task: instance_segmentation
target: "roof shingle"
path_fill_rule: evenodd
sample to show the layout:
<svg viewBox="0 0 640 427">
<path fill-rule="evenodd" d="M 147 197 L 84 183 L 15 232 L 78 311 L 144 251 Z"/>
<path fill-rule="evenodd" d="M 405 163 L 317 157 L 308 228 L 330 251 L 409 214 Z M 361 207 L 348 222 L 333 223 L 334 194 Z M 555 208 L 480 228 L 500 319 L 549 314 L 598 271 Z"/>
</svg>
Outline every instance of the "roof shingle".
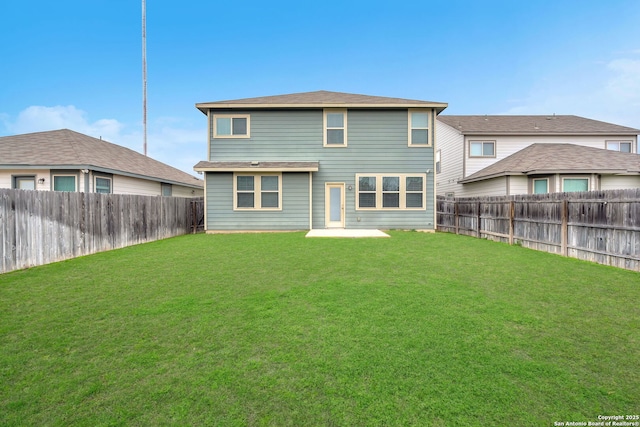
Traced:
<svg viewBox="0 0 640 427">
<path fill-rule="evenodd" d="M 180 184 L 197 188 L 203 188 L 203 181 L 164 163 L 160 162 L 130 149 L 82 134 L 68 129 L 58 130 L 0 137 L 0 166 L 42 166 L 47 167 L 66 166 L 91 167 L 122 172 L 143 178 L 147 177 L 160 181 Z"/>
</svg>

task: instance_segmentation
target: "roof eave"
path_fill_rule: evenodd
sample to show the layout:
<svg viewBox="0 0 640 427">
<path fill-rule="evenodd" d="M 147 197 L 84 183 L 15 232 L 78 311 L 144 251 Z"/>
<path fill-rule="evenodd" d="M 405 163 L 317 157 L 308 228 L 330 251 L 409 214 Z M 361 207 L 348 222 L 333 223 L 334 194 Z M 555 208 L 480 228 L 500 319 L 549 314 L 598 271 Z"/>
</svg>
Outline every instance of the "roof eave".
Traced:
<svg viewBox="0 0 640 427">
<path fill-rule="evenodd" d="M 387 104 L 365 103 L 302 103 L 298 104 L 284 103 L 267 103 L 263 104 L 253 103 L 217 103 L 200 103 L 196 104 L 196 108 L 206 115 L 209 109 L 240 109 L 244 110 L 251 109 L 310 109 L 333 108 L 349 108 L 353 109 L 357 108 L 368 109 L 383 109 L 387 108 L 392 109 L 423 108 L 435 108 L 438 114 L 448 107 L 448 103 L 393 103 Z"/>
</svg>

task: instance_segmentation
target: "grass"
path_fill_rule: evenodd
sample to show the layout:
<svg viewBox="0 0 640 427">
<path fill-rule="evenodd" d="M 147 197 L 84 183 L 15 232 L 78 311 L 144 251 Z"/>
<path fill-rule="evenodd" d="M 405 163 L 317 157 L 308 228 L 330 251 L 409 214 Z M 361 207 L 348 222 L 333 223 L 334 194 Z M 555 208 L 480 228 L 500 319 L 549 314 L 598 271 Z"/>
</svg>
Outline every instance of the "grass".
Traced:
<svg viewBox="0 0 640 427">
<path fill-rule="evenodd" d="M 301 233 L 250 235 L 205 235 L 185 236 L 0 275 L 0 426 L 290 425 L 543 426 L 566 421 L 597 421 L 597 416 L 640 413 L 640 274 L 506 245 L 456 235 L 392 232 L 391 239 L 305 239 Z"/>
</svg>

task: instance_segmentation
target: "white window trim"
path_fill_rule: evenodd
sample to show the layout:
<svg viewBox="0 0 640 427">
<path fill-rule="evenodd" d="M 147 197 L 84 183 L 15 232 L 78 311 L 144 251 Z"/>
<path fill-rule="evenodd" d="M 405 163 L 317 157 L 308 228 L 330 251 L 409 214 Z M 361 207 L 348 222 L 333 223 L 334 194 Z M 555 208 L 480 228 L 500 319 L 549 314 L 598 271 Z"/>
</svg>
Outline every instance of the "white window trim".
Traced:
<svg viewBox="0 0 640 427">
<path fill-rule="evenodd" d="M 589 176 L 563 176 L 561 179 L 561 192 L 566 192 L 565 189 L 565 180 L 570 179 L 574 179 L 587 180 L 587 190 L 585 191 L 591 191 L 591 180 Z"/>
<path fill-rule="evenodd" d="M 629 144 L 630 148 L 629 154 L 630 153 L 634 153 L 634 146 L 633 141 L 629 140 L 608 140 L 606 141 L 605 142 L 605 149 L 612 151 L 616 151 L 620 152 L 620 144 Z M 614 143 L 617 144 L 617 149 L 608 148 L 610 143 Z"/>
<path fill-rule="evenodd" d="M 56 192 L 55 187 L 55 178 L 58 177 L 74 177 L 75 187 L 74 192 L 78 192 L 78 188 L 79 182 L 78 176 L 75 174 L 65 174 L 55 173 L 57 174 L 52 174 L 51 183 L 51 190 Z"/>
<path fill-rule="evenodd" d="M 348 124 L 348 120 L 347 109 L 326 108 L 328 109 L 323 109 L 323 147 L 338 148 L 342 148 L 347 147 Z M 343 129 L 344 133 L 344 140 L 343 144 L 327 144 L 327 129 Z M 343 122 L 344 126 L 341 128 L 327 128 L 327 114 L 332 113 L 342 113 L 344 118 Z"/>
<path fill-rule="evenodd" d="M 549 178 L 534 178 L 532 179 L 531 194 L 546 194 L 550 193 L 550 182 Z M 546 181 L 546 185 L 547 189 L 546 193 L 535 193 L 535 185 L 536 181 Z"/>
<path fill-rule="evenodd" d="M 282 194 L 283 190 L 282 179 L 282 173 L 233 173 L 233 211 L 282 211 Z M 261 176 L 278 176 L 278 208 L 269 207 L 265 208 L 261 207 Z M 237 196 L 238 192 L 237 187 L 237 176 L 250 176 L 254 177 L 254 207 L 237 207 Z M 245 193 L 249 191 L 241 191 Z M 267 192 L 273 192 L 272 190 Z"/>
<path fill-rule="evenodd" d="M 94 178 L 93 183 L 93 188 L 95 193 L 98 193 L 97 188 L 97 181 L 98 179 L 102 179 L 110 181 L 110 183 L 109 187 L 110 191 L 109 193 L 100 193 L 103 194 L 113 194 L 113 179 L 110 177 L 103 176 L 99 175 L 94 175 L 93 178 Z"/>
<path fill-rule="evenodd" d="M 468 148 L 468 152 L 469 158 L 496 158 L 497 152 L 497 144 L 495 140 L 469 140 Z M 494 154 L 490 156 L 484 155 L 472 155 L 471 152 L 471 147 L 473 143 L 482 143 L 483 145 L 486 143 L 492 143 L 494 147 L 493 154 L 494 152 Z"/>
<path fill-rule="evenodd" d="M 431 140 L 432 140 L 430 131 L 431 127 L 431 119 L 432 115 L 430 110 L 426 109 L 408 109 L 408 147 L 432 147 Z M 412 129 L 422 129 L 427 130 L 427 144 L 414 144 L 412 141 Z M 427 121 L 428 125 L 426 128 L 422 127 L 413 127 L 412 122 L 412 113 L 424 113 L 428 115 Z"/>
<path fill-rule="evenodd" d="M 358 173 L 355 177 L 355 183 L 356 189 L 355 200 L 356 210 L 367 210 L 372 211 L 383 210 L 396 211 L 400 210 L 423 211 L 427 209 L 427 193 L 426 189 L 427 185 L 427 174 L 423 173 Z M 376 177 L 376 207 L 359 207 L 359 181 L 360 177 Z M 383 207 L 383 194 L 382 185 L 383 177 L 400 177 L 400 183 L 399 192 L 400 194 L 399 207 Z M 406 207 L 406 177 L 422 177 L 422 207 Z M 416 193 L 416 191 L 409 191 L 409 193 Z"/>
<path fill-rule="evenodd" d="M 250 120 L 250 114 L 213 114 L 212 124 L 213 130 L 213 138 L 218 139 L 245 139 L 250 138 L 251 129 Z M 247 126 L 247 135 L 217 135 L 217 118 L 229 118 L 232 120 L 235 118 L 245 118 Z M 233 132 L 233 123 L 231 126 Z"/>
</svg>

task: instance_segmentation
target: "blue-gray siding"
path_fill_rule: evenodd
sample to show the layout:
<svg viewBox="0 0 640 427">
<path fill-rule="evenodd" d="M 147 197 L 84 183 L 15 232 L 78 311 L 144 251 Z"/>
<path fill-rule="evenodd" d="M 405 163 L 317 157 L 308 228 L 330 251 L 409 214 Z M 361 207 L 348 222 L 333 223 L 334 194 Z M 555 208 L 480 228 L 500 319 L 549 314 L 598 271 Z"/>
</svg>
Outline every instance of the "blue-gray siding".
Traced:
<svg viewBox="0 0 640 427">
<path fill-rule="evenodd" d="M 375 228 L 434 229 L 433 160 L 433 147 L 408 147 L 408 110 L 348 110 L 347 135 L 348 147 L 323 147 L 323 110 L 233 111 L 239 114 L 251 114 L 251 139 L 211 139 L 210 161 L 319 161 L 319 171 L 313 174 L 313 228 L 325 228 L 325 182 L 345 182 L 346 189 L 345 219 L 347 228 Z M 356 195 L 355 173 L 379 174 L 384 173 L 425 173 L 427 169 L 427 205 L 425 210 L 391 210 L 363 211 L 355 209 Z M 227 197 L 230 217 L 223 222 L 225 227 L 243 229 L 237 223 L 250 218 L 257 223 L 251 229 L 263 224 L 267 229 L 292 227 L 288 219 L 281 222 L 262 212 L 231 212 L 232 190 L 230 174 L 227 183 L 218 182 L 212 187 L 207 180 L 209 201 Z M 302 210 L 308 211 L 309 203 L 296 196 L 302 205 L 295 209 L 296 225 L 302 224 Z M 209 229 L 221 229 L 214 219 L 222 213 L 209 209 Z M 308 193 L 308 180 L 302 180 L 307 186 L 301 185 L 299 190 Z M 309 228 L 307 211 L 303 228 Z M 287 188 L 283 188 L 283 197 L 289 197 Z M 280 217 L 289 218 L 289 211 Z"/>
<path fill-rule="evenodd" d="M 305 230 L 309 228 L 309 173 L 282 173 L 282 210 L 278 211 L 264 210 L 246 211 L 233 211 L 233 173 L 206 173 L 207 201 L 207 226 L 209 230 Z"/>
</svg>

